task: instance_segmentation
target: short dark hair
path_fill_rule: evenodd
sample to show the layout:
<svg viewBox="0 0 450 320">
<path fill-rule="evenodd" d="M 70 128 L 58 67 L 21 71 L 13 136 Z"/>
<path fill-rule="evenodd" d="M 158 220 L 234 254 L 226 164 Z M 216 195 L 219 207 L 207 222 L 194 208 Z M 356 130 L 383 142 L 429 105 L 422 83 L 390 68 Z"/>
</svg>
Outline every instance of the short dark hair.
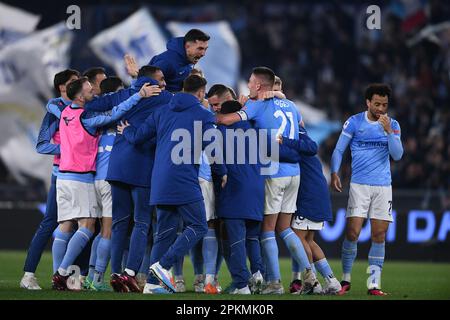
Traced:
<svg viewBox="0 0 450 320">
<path fill-rule="evenodd" d="M 118 88 L 124 86 L 123 82 L 120 78 L 115 76 L 111 76 L 101 81 L 100 86 L 101 94 L 103 94 L 117 91 Z"/>
<path fill-rule="evenodd" d="M 163 71 L 158 67 L 150 65 L 146 65 L 146 66 L 141 67 L 138 72 L 138 78 L 141 77 L 153 77 L 154 74 L 158 71 Z"/>
<path fill-rule="evenodd" d="M 106 76 L 106 72 L 104 68 L 102 67 L 92 67 L 94 68 L 90 68 L 83 73 L 83 76 L 88 78 L 88 81 L 92 83 L 96 80 L 96 76 L 100 74 L 105 74 Z"/>
<path fill-rule="evenodd" d="M 375 83 L 368 85 L 365 91 L 365 99 L 370 101 L 372 99 L 373 95 L 385 96 L 390 97 L 392 91 L 389 85 L 381 83 Z"/>
<path fill-rule="evenodd" d="M 221 106 L 220 113 L 223 114 L 227 114 L 236 112 L 240 110 L 241 110 L 242 106 L 238 101 L 234 100 L 224 102 Z"/>
<path fill-rule="evenodd" d="M 233 89 L 225 85 L 221 84 L 214 84 L 209 90 L 207 94 L 208 99 L 209 98 L 215 95 L 216 95 L 219 97 L 223 96 L 224 95 L 229 92 L 231 94 L 232 98 L 236 100 L 237 98 L 236 94 Z"/>
<path fill-rule="evenodd" d="M 64 70 L 55 74 L 54 79 L 54 88 L 56 91 L 56 92 L 60 93 L 59 87 L 60 85 L 64 85 L 71 77 L 75 75 L 75 76 L 80 77 L 80 73 L 76 70 L 71 69 L 68 69 Z"/>
<path fill-rule="evenodd" d="M 193 93 L 197 92 L 200 89 L 206 86 L 207 82 L 206 79 L 197 75 L 189 75 L 183 82 L 183 90 L 184 92 Z"/>
<path fill-rule="evenodd" d="M 189 42 L 194 42 L 198 40 L 201 41 L 208 41 L 210 38 L 210 36 L 204 32 L 198 29 L 192 29 L 188 31 L 184 37 L 184 43 Z"/>
<path fill-rule="evenodd" d="M 80 77 L 80 78 L 72 82 L 67 85 L 67 95 L 70 100 L 74 100 L 75 96 L 81 92 L 84 83 L 89 81 L 87 77 Z"/>
<path fill-rule="evenodd" d="M 267 67 L 257 67 L 252 70 L 252 74 L 261 78 L 265 81 L 268 86 L 273 87 L 275 79 L 275 74 L 273 70 Z"/>
</svg>

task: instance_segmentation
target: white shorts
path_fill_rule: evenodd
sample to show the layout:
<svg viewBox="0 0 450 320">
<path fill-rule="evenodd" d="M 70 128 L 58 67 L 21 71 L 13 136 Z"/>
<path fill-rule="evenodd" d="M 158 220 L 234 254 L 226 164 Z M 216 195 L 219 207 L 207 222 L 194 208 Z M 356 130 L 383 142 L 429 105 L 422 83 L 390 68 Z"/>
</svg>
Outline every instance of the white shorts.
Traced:
<svg viewBox="0 0 450 320">
<path fill-rule="evenodd" d="M 346 214 L 346 218 L 351 217 L 359 217 L 393 222 L 392 213 L 392 186 L 373 186 L 354 183 L 350 183 L 350 187 L 348 205 Z"/>
<path fill-rule="evenodd" d="M 274 178 L 267 178 L 265 181 L 265 205 L 264 214 L 266 215 L 277 214 L 281 212 L 286 213 L 294 213 L 297 209 L 296 205 L 299 186 L 300 186 L 300 175 L 295 176 Z"/>
<path fill-rule="evenodd" d="M 301 230 L 314 230 L 318 231 L 323 229 L 324 225 L 324 222 L 315 222 L 306 218 L 299 216 L 294 216 L 291 223 L 291 227 L 294 229 Z"/>
<path fill-rule="evenodd" d="M 60 179 L 57 179 L 56 187 L 57 191 L 57 198 L 58 222 L 68 221 L 76 219 L 87 218 L 97 218 L 98 212 L 98 208 L 94 183 L 88 183 L 76 181 Z"/>
<path fill-rule="evenodd" d="M 107 181 L 103 180 L 95 180 L 95 188 L 96 196 L 98 207 L 98 212 L 97 216 L 100 218 L 105 217 L 112 218 L 112 206 L 111 185 Z"/>
<path fill-rule="evenodd" d="M 215 214 L 215 200 L 214 187 L 213 182 L 205 180 L 206 179 L 200 178 L 199 179 L 199 183 L 204 200 L 206 215 L 206 220 L 209 221 L 217 218 Z"/>
</svg>

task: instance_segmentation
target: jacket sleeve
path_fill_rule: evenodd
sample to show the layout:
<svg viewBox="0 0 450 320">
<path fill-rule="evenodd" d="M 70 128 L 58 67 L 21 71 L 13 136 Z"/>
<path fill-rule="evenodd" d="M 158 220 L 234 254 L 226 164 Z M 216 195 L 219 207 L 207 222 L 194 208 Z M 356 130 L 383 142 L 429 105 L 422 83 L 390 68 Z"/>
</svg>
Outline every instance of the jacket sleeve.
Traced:
<svg viewBox="0 0 450 320">
<path fill-rule="evenodd" d="M 156 124 L 154 118 L 154 114 L 151 114 L 139 128 L 133 127 L 134 126 L 129 126 L 124 129 L 123 134 L 124 138 L 130 143 L 136 145 L 142 144 L 148 140 L 150 140 L 150 143 L 157 143 L 153 140 L 156 135 Z"/>
<path fill-rule="evenodd" d="M 36 151 L 41 154 L 58 155 L 60 154 L 60 145 L 51 143 L 52 138 L 58 129 L 58 124 L 59 126 L 58 119 L 54 115 L 47 112 L 44 117 L 41 125 L 37 141 L 36 147 Z"/>
<path fill-rule="evenodd" d="M 307 134 L 300 134 L 298 140 L 283 138 L 283 145 L 285 145 L 290 148 L 294 149 L 302 155 L 311 156 L 313 156 L 317 154 L 318 148 L 317 143 L 310 138 Z"/>
<path fill-rule="evenodd" d="M 135 105 L 138 103 L 141 98 L 138 92 L 126 100 L 122 102 L 117 106 L 113 108 L 109 114 L 93 114 L 90 118 L 88 113 L 84 113 L 82 120 L 84 126 L 88 128 L 93 129 L 103 126 L 116 121 L 119 119 Z"/>
<path fill-rule="evenodd" d="M 132 94 L 131 89 L 123 89 L 117 92 L 106 94 L 101 96 L 97 96 L 92 100 L 85 105 L 84 108 L 87 111 L 99 112 L 103 112 L 111 110 L 115 106 L 119 105 L 122 102 L 129 98 Z"/>
</svg>

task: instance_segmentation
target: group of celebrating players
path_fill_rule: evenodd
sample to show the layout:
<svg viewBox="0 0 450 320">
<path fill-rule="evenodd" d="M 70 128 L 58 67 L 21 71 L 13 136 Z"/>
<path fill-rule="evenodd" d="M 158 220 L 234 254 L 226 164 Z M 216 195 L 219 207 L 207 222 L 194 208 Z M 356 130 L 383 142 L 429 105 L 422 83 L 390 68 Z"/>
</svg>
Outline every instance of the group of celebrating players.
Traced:
<svg viewBox="0 0 450 320">
<path fill-rule="evenodd" d="M 391 89 L 385 84 L 369 84 L 364 95 L 368 110 L 350 117 L 345 123 L 332 157 L 331 187 L 340 193 L 342 189 L 338 174 L 343 154 L 350 143 L 352 154 L 352 175 L 346 219 L 346 233 L 342 248 L 343 279 L 337 280 L 314 236 L 332 217 L 330 194 L 317 153 L 319 147 L 307 134 L 299 109 L 282 93 L 282 81 L 267 67 L 254 68 L 248 82 L 249 96 L 237 96 L 231 87 L 215 83 L 206 94 L 207 79 L 194 65 L 206 54 L 210 37 L 201 30 L 192 29 L 184 36 L 169 40 L 166 51 L 153 57 L 148 65 L 139 68 L 132 56 L 125 56 L 125 66 L 133 80 L 127 89 L 118 77 L 107 77 L 103 68 L 91 68 L 81 76 L 78 71 L 69 69 L 56 73 L 53 85 L 60 96 L 48 101 L 36 148 L 39 153 L 55 156 L 45 215 L 30 245 L 20 286 L 25 289 L 40 290 L 35 274 L 42 253 L 49 239 L 54 236 L 52 248 L 53 268 L 52 287 L 56 290 L 86 290 L 166 294 L 186 291 L 183 270 L 184 257 L 189 254 L 194 268 L 194 292 L 210 294 L 225 292 L 232 294 L 283 294 L 276 235 L 284 242 L 292 258 L 292 281 L 288 290 L 294 294 L 344 294 L 350 290 L 352 264 L 357 254 L 357 240 L 365 219 L 370 219 L 372 242 L 368 258 L 370 271 L 368 295 L 386 295 L 381 289 L 381 274 L 385 253 L 385 236 L 392 217 L 392 200 L 390 159 L 399 160 L 403 152 L 398 122 L 386 116 Z M 263 163 L 250 161 L 263 142 L 260 135 L 256 144 L 229 134 L 230 130 L 248 137 L 254 132 L 269 130 L 270 159 L 277 164 L 275 172 L 262 175 Z M 206 151 L 211 142 L 201 137 L 211 131 L 221 135 L 224 145 L 219 162 Z M 224 259 L 233 281 L 224 291 L 220 285 L 218 275 Z M 189 141 L 194 147 L 180 148 L 180 138 Z M 110 261 L 111 275 L 109 285 L 104 276 Z M 323 287 L 317 278 L 316 271 L 324 278 Z M 200 143 L 195 136 L 200 129 Z M 232 151 L 243 150 L 243 156 Z"/>
</svg>

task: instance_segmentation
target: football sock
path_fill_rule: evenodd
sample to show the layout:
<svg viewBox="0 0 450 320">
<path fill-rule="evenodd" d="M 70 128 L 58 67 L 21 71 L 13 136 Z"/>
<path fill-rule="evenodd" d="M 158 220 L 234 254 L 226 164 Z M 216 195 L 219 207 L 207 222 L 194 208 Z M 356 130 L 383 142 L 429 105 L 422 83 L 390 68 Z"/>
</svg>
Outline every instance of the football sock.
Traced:
<svg viewBox="0 0 450 320">
<path fill-rule="evenodd" d="M 203 256 L 205 272 L 206 276 L 206 283 L 214 281 L 214 276 L 216 273 L 216 266 L 218 247 L 217 240 L 215 232 L 215 229 L 208 229 L 207 233 L 203 239 L 203 248 L 202 252 Z M 212 276 L 212 281 L 210 281 L 210 276 Z"/>
<path fill-rule="evenodd" d="M 351 281 L 351 273 L 353 264 L 355 259 L 357 255 L 357 242 L 355 241 L 350 241 L 346 239 L 344 239 L 341 252 L 342 256 L 341 256 L 343 272 L 343 278 L 342 280 L 349 282 Z"/>
<path fill-rule="evenodd" d="M 90 259 L 89 260 L 89 266 L 88 279 L 92 281 L 94 276 L 95 268 L 97 257 L 97 250 L 98 244 L 101 238 L 101 234 L 98 234 L 94 239 L 92 243 Z"/>
<path fill-rule="evenodd" d="M 75 233 L 71 232 L 68 233 L 62 232 L 58 227 L 55 231 L 55 236 L 54 241 L 52 247 L 53 271 L 55 274 L 56 272 L 60 266 L 66 252 L 68 243 L 70 239 L 73 235 Z"/>
<path fill-rule="evenodd" d="M 308 257 L 306 253 L 302 243 L 300 239 L 294 232 L 291 228 L 287 228 L 280 233 L 280 236 L 285 243 L 291 255 L 291 257 L 295 259 L 299 265 L 302 272 L 306 269 L 311 269 L 311 266 L 309 262 Z"/>
<path fill-rule="evenodd" d="M 97 258 L 95 266 L 95 270 L 98 272 L 104 273 L 106 270 L 109 261 L 111 256 L 111 241 L 110 239 L 101 237 L 101 238 L 98 243 L 97 252 Z"/>
<path fill-rule="evenodd" d="M 322 276 L 323 278 L 328 279 L 334 278 L 334 275 L 330 266 L 326 258 L 323 258 L 323 259 L 316 261 L 314 264 L 317 269 Z"/>
<path fill-rule="evenodd" d="M 77 257 L 88 243 L 93 234 L 89 229 L 83 227 L 79 228 L 71 238 L 67 245 L 67 250 L 63 260 L 60 265 L 59 269 L 63 270 L 67 270 L 69 266 L 73 264 L 73 263 Z"/>
<path fill-rule="evenodd" d="M 274 231 L 268 231 L 266 232 L 262 232 L 261 237 L 261 244 L 266 267 L 266 277 L 267 281 L 277 281 L 281 279 L 279 267 L 278 253 L 279 253 Z"/>
</svg>

